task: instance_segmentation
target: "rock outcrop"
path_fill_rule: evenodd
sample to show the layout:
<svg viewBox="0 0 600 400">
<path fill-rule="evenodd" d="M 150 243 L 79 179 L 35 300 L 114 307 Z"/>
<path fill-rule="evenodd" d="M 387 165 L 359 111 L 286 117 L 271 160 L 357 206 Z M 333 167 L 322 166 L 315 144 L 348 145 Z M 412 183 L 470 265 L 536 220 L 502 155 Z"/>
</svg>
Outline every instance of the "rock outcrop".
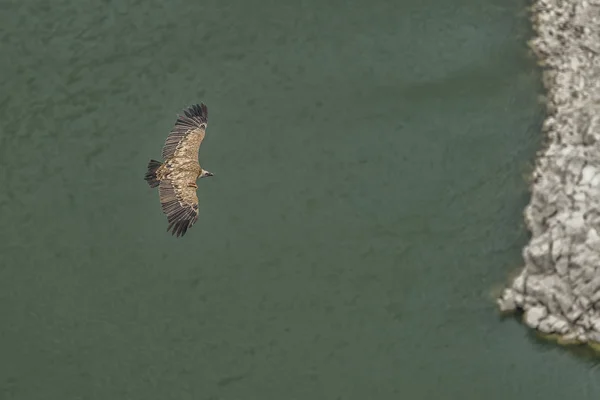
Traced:
<svg viewBox="0 0 600 400">
<path fill-rule="evenodd" d="M 559 335 L 564 340 L 579 342 L 600 342 L 600 0 L 536 0 L 531 10 L 536 36 L 529 42 L 543 69 L 543 79 L 546 90 L 547 114 L 543 127 L 543 133 L 546 139 L 545 148 L 538 153 L 537 164 L 531 180 L 531 200 L 525 211 L 525 219 L 531 234 L 531 240 L 523 250 L 525 266 L 520 274 L 497 300 L 502 311 L 523 310 L 525 324 L 544 333 Z"/>
</svg>

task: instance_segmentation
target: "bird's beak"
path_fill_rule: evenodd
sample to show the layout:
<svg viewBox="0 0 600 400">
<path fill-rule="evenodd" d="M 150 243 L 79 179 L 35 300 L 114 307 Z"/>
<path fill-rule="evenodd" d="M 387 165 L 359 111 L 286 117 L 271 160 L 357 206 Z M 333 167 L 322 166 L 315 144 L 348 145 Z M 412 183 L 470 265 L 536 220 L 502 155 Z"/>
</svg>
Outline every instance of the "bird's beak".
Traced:
<svg viewBox="0 0 600 400">
<path fill-rule="evenodd" d="M 215 175 L 211 172 L 207 172 L 207 174 L 205 175 L 209 176 L 213 176 Z"/>
</svg>

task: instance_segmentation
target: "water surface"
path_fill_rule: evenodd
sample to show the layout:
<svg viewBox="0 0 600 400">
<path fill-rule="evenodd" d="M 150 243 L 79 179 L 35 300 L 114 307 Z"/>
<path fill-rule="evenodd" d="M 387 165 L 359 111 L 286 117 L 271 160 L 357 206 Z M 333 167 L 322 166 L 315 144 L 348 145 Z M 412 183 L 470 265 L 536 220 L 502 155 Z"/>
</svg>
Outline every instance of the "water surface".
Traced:
<svg viewBox="0 0 600 400">
<path fill-rule="evenodd" d="M 484 399 L 558 398 L 597 399 L 600 391 L 596 366 L 554 346 L 541 346 L 516 320 L 500 320 L 489 293 L 521 265 L 521 247 L 528 241 L 521 213 L 529 198 L 524 177 L 540 141 L 539 74 L 524 45 L 529 34 L 524 1 L 318 1 L 276 2 L 157 0 L 117 2 L 13 0 L 0 4 L 0 90 L 0 204 L 3 222 L 0 236 L 0 399 L 195 399 Z M 168 236 L 156 193 L 142 180 L 148 159 L 158 157 L 168 131 L 182 107 L 201 101 L 209 105 L 209 132 L 200 152 L 202 165 L 216 175 L 199 183 L 200 220 L 182 240 Z"/>
</svg>

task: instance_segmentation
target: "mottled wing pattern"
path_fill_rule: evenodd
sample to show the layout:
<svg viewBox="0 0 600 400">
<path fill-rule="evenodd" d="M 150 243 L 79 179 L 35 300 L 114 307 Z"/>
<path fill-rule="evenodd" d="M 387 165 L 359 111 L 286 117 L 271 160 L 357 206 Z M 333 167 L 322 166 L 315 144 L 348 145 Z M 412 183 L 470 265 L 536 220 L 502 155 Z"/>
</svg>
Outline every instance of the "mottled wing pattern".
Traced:
<svg viewBox="0 0 600 400">
<path fill-rule="evenodd" d="M 197 160 L 199 148 L 204 138 L 207 124 L 207 107 L 203 104 L 198 105 L 196 104 L 183 111 L 185 115 L 179 115 L 175 124 L 168 136 L 162 150 L 162 157 L 166 160 L 173 157 L 179 157 Z"/>
<path fill-rule="evenodd" d="M 191 228 L 198 218 L 198 200 L 195 187 L 188 186 L 186 182 L 194 182 L 196 178 L 195 172 L 181 172 L 175 176 L 162 180 L 159 186 L 159 196 L 163 212 L 167 215 L 169 225 L 166 231 L 171 231 L 173 235 L 179 236 L 183 236 L 189 228 Z"/>
</svg>

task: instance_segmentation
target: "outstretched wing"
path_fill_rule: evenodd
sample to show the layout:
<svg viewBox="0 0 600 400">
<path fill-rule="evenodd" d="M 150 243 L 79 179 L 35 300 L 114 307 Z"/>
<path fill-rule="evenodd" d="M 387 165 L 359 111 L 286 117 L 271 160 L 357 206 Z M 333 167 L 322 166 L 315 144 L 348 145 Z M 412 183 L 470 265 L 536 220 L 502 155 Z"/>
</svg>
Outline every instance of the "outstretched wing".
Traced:
<svg viewBox="0 0 600 400">
<path fill-rule="evenodd" d="M 184 115 L 179 115 L 175 124 L 168 136 L 162 150 L 162 156 L 165 160 L 175 156 L 185 158 L 197 160 L 199 148 L 205 136 L 205 132 L 207 124 L 207 107 L 203 104 L 196 104 L 184 110 Z"/>
<path fill-rule="evenodd" d="M 191 228 L 198 218 L 198 199 L 196 193 L 196 188 L 188 186 L 185 182 L 194 182 L 197 176 L 183 176 L 184 174 L 174 179 L 169 178 L 161 181 L 159 187 L 159 196 L 163 212 L 167 215 L 169 225 L 166 231 L 171 231 L 173 235 L 179 236 L 183 236 L 189 228 Z"/>
</svg>

